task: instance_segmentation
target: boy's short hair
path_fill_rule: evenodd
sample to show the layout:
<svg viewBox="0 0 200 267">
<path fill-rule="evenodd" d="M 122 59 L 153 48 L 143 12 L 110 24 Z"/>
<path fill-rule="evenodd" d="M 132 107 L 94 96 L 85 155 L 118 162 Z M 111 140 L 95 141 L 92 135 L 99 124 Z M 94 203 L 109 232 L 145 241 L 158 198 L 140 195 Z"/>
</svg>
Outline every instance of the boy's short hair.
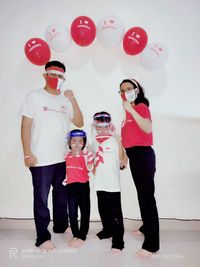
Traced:
<svg viewBox="0 0 200 267">
<path fill-rule="evenodd" d="M 111 116 L 108 112 L 102 111 L 100 112 L 98 112 L 94 114 L 93 119 L 95 121 L 101 122 L 105 122 L 110 123 L 111 121 Z"/>
</svg>

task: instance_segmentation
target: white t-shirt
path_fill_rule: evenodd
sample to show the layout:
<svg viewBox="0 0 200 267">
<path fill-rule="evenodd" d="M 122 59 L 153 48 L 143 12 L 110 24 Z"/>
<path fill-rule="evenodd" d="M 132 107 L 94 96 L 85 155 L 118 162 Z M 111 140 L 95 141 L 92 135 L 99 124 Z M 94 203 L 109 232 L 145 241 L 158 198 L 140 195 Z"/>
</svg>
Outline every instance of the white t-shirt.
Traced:
<svg viewBox="0 0 200 267">
<path fill-rule="evenodd" d="M 119 192 L 120 190 L 120 182 L 119 161 L 119 148 L 117 143 L 114 137 L 111 137 L 107 139 L 107 140 L 100 144 L 103 149 L 103 162 L 105 163 L 100 162 L 96 168 L 95 179 L 94 183 L 96 192 L 97 191 L 101 191 L 99 190 L 110 192 Z M 94 140 L 91 145 L 95 155 L 98 150 L 99 144 L 96 140 Z"/>
<path fill-rule="evenodd" d="M 49 165 L 61 162 L 64 162 L 64 156 L 66 152 L 66 135 L 69 130 L 70 121 L 73 117 L 73 110 L 72 105 L 68 99 L 63 95 L 53 95 L 49 93 L 43 89 L 38 89 L 40 90 L 35 90 L 26 95 L 22 108 L 22 115 L 33 119 L 32 125 L 31 136 L 31 150 L 33 154 L 37 157 L 38 163 L 36 166 L 42 166 Z"/>
</svg>

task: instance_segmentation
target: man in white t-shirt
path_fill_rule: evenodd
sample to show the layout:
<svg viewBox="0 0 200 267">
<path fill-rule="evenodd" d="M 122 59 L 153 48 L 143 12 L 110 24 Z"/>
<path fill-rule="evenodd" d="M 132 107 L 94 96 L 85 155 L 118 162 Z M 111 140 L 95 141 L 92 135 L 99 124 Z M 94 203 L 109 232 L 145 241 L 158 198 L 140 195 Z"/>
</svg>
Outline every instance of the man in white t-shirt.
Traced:
<svg viewBox="0 0 200 267">
<path fill-rule="evenodd" d="M 70 122 L 79 127 L 83 127 L 83 117 L 76 100 L 71 90 L 61 91 L 62 85 L 64 81 L 65 66 L 58 61 L 50 61 L 45 66 L 45 72 L 43 76 L 46 82 L 44 88 L 32 91 L 26 95 L 22 108 L 22 113 L 21 136 L 23 148 L 25 165 L 30 169 L 32 176 L 34 203 L 34 214 L 37 236 L 35 245 L 47 251 L 54 248 L 51 238 L 51 233 L 47 230 L 50 220 L 50 213 L 48 207 L 48 197 L 51 185 L 53 188 L 52 192 L 53 210 L 53 231 L 56 233 L 63 233 L 67 230 L 68 226 L 67 199 L 67 193 L 66 188 L 61 183 L 65 179 L 66 167 L 64 158 L 66 145 L 65 135 L 69 130 Z"/>
</svg>

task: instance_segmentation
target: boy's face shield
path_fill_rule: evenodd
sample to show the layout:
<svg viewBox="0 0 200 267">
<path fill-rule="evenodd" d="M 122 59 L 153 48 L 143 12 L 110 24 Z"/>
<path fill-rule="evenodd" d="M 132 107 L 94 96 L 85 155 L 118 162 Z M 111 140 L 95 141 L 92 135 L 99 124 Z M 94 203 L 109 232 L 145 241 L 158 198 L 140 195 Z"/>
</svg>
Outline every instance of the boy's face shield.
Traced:
<svg viewBox="0 0 200 267">
<path fill-rule="evenodd" d="M 111 124 L 112 126 L 111 122 L 100 122 L 96 120 L 94 120 L 93 126 L 96 131 L 97 135 L 111 135 L 112 133 L 112 129 Z"/>
<path fill-rule="evenodd" d="M 114 126 L 112 124 L 111 120 L 111 116 L 108 114 L 104 114 L 100 113 L 102 114 L 97 114 L 93 117 L 94 121 L 93 122 L 93 127 L 96 133 L 95 135 L 102 135 L 100 136 L 113 135 L 114 133 Z"/>
</svg>

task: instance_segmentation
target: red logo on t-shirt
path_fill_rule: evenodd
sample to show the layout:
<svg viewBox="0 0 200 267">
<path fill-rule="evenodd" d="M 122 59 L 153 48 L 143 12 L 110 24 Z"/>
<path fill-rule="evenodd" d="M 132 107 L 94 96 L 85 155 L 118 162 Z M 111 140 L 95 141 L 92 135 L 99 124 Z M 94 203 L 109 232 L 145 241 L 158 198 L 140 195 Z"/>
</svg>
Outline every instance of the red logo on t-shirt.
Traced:
<svg viewBox="0 0 200 267">
<path fill-rule="evenodd" d="M 46 107 L 45 105 L 43 108 L 44 111 L 47 111 L 48 109 L 47 105 Z"/>
</svg>

